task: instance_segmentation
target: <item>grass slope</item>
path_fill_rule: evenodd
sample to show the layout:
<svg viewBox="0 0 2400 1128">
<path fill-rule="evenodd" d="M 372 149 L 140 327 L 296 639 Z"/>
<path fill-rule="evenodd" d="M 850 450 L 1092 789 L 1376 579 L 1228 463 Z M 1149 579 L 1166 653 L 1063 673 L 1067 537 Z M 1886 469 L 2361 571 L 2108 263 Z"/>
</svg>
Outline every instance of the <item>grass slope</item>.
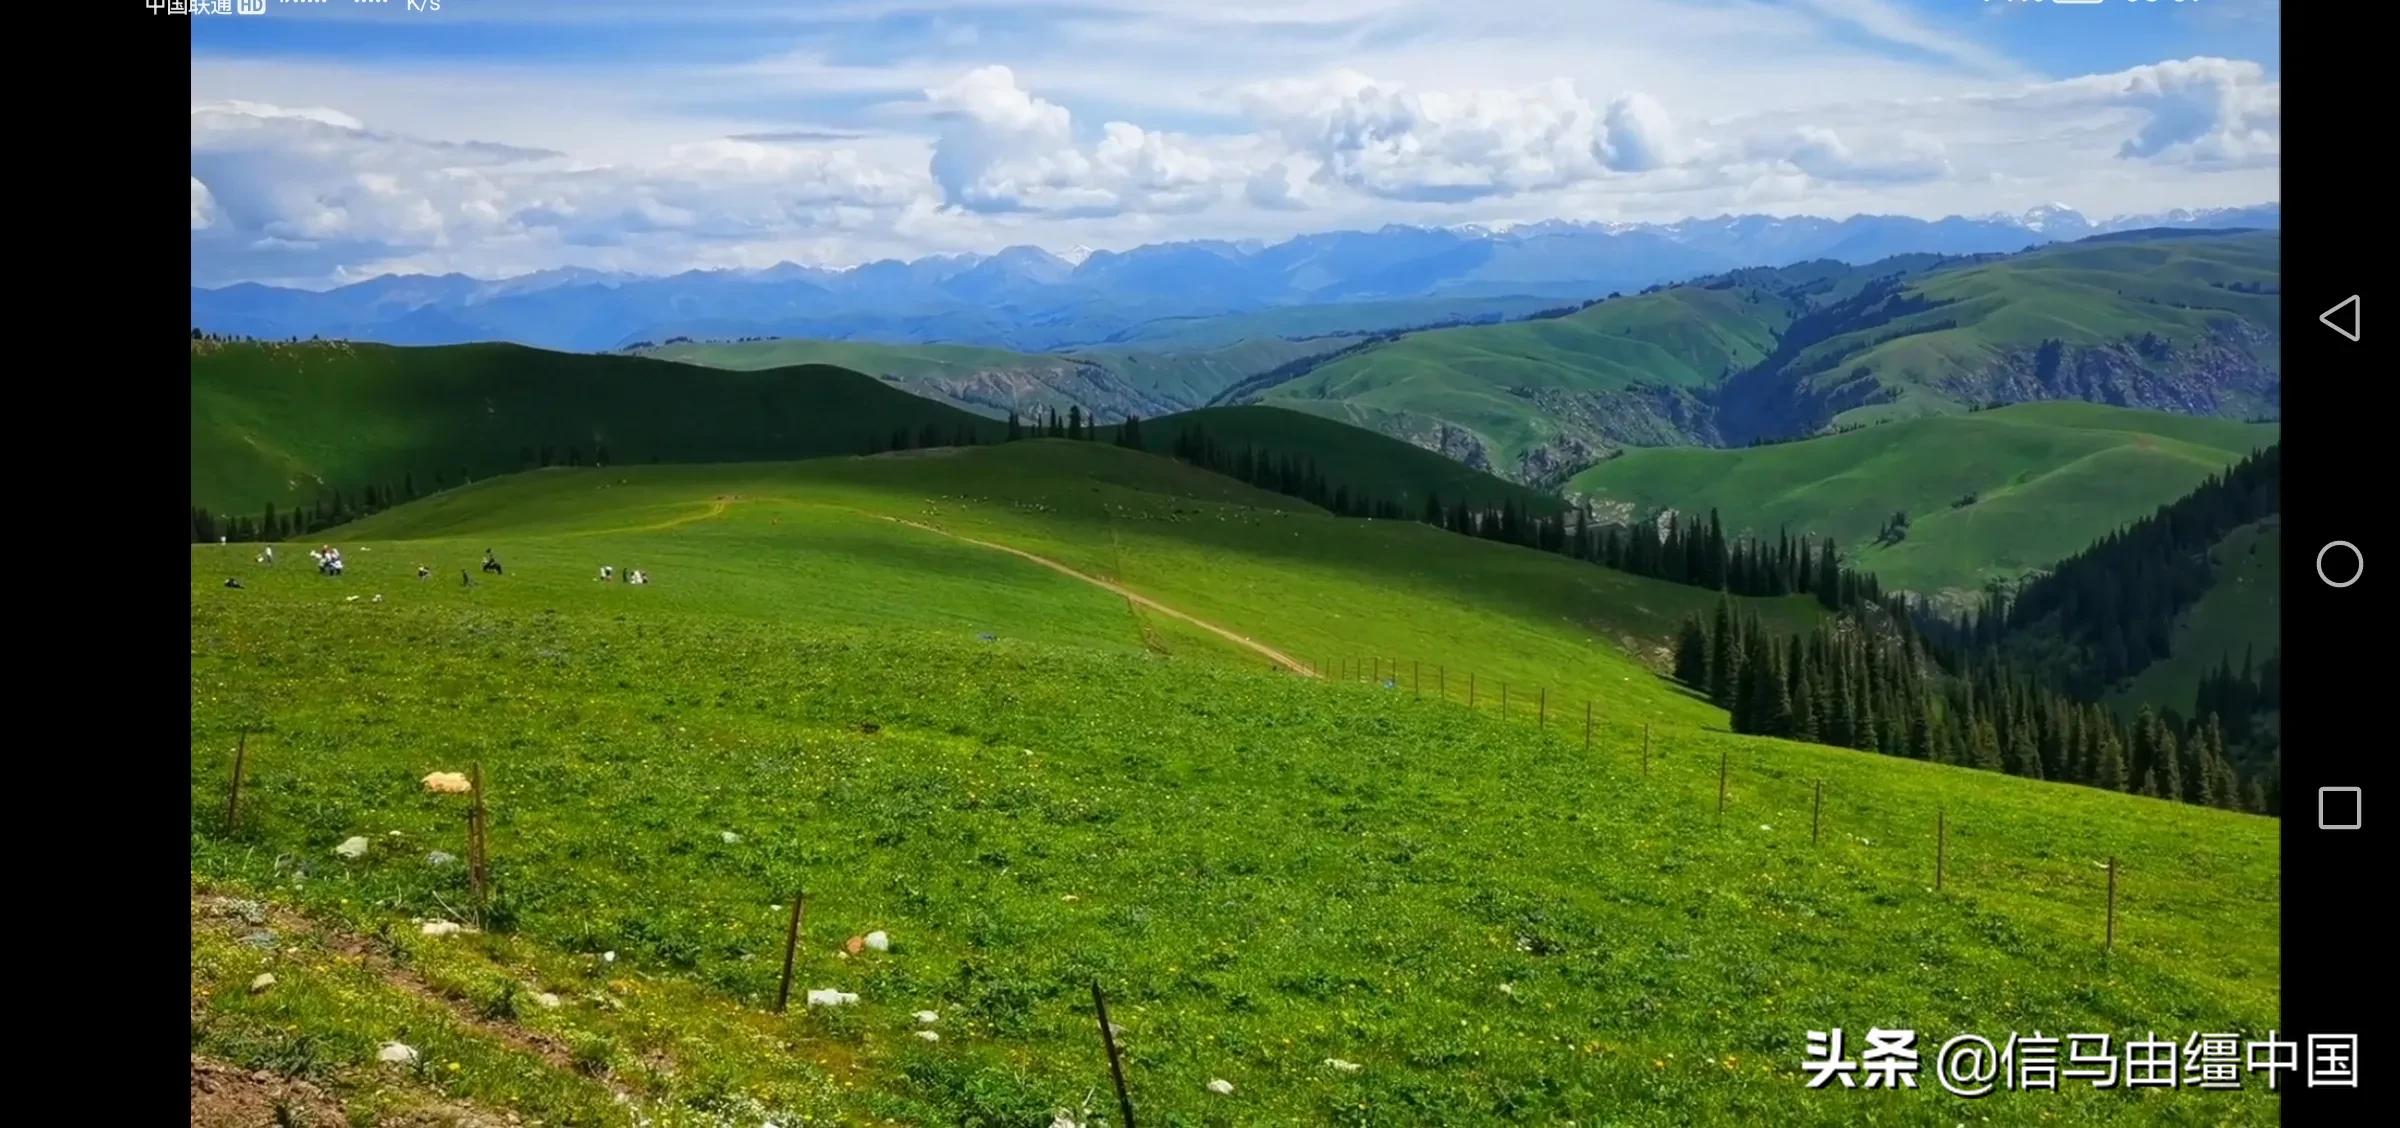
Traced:
<svg viewBox="0 0 2400 1128">
<path fill-rule="evenodd" d="M 2246 326 L 2250 334 L 2229 348 L 2271 371 L 2279 370 L 2280 238 L 2274 231 L 2225 236 L 2127 241 L 2095 241 L 2049 247 L 1968 268 L 1934 272 L 1912 287 L 1937 307 L 1831 338 L 1802 353 L 1795 367 L 1824 373 L 1807 382 L 1836 384 L 1863 368 L 1896 399 L 1842 412 L 1834 422 L 1849 423 L 1963 408 L 1983 401 L 1989 381 L 1977 377 L 2005 370 L 2050 339 L 2072 347 L 2118 346 L 2149 334 L 2185 355 L 2179 363 L 2204 367 L 2224 364 L 2228 358 L 2209 355 L 2214 326 Z M 2275 403 L 2238 395 L 2228 402 L 2207 404 L 2199 409 L 2240 418 L 2273 411 Z M 2232 289 L 2235 284 L 2258 288 L 2257 292 Z"/>
<path fill-rule="evenodd" d="M 1199 406 L 1245 378 L 1350 346 L 1355 339 L 1335 337 L 1289 340 L 1271 337 L 1178 349 L 1111 347 L 1056 353 L 1027 353 L 987 347 L 791 339 L 727 342 L 681 341 L 644 350 L 642 355 L 714 367 L 750 369 L 824 363 L 867 373 L 911 392 L 998 418 L 1013 410 L 1030 417 L 1051 408 L 1063 414 L 1073 405 L 1115 419 L 1129 414 L 1151 416 Z"/>
<path fill-rule="evenodd" d="M 256 514 L 264 505 L 307 506 L 335 488 L 355 498 L 364 486 L 399 488 L 410 477 L 419 490 L 526 468 L 522 450 L 551 448 L 562 462 L 573 449 L 588 461 L 604 446 L 613 462 L 755 460 L 856 452 L 902 428 L 938 427 L 946 436 L 963 426 L 996 438 L 1001 428 L 979 417 L 891 389 L 854 371 L 815 365 L 740 373 L 636 358 L 555 353 L 503 344 L 405 348 L 356 343 L 236 344 L 193 342 L 191 358 L 191 502 L 221 512 Z"/>
<path fill-rule="evenodd" d="M 1562 318 L 1418 332 L 1331 362 L 1264 394 L 1264 399 L 1425 443 L 1512 479 L 1546 484 L 1616 448 L 1731 443 L 2029 400 L 2088 400 L 2231 418 L 2272 416 L 2279 402 L 2280 237 L 2264 232 L 2121 237 L 2046 247 L 2008 257 L 1944 260 L 1914 255 L 1856 267 L 1827 262 L 1745 271 L 1603 302 Z"/>
<path fill-rule="evenodd" d="M 1575 476 L 1567 490 L 1628 513 L 1718 510 L 1731 532 L 1831 534 L 1854 561 L 1877 575 L 1888 586 L 1928 593 L 1978 589 L 1989 580 L 2010 580 L 2074 554 L 2107 533 L 2188 493 L 2207 477 L 2276 438 L 2277 426 L 2054 401 L 1910 420 L 1783 444 L 1726 450 L 1668 449 L 1630 451 Z M 1906 540 L 1879 547 L 1874 539 L 1895 510 L 1911 517 Z M 1974 504 L 1953 505 L 1972 493 Z"/>
<path fill-rule="evenodd" d="M 1555 513 L 1565 506 L 1557 497 L 1470 468 L 1447 457 L 1373 431 L 1307 413 L 1272 406 L 1250 405 L 1201 409 L 1144 421 L 1141 426 L 1144 443 L 1151 452 L 1171 452 L 1178 436 L 1190 427 L 1236 457 L 1245 447 L 1274 458 L 1286 456 L 1311 459 L 1328 480 L 1374 497 L 1398 501 L 1409 516 L 1417 515 L 1429 493 L 1447 505 L 1458 501 L 1493 510 L 1510 501 L 1535 513 Z M 1102 428 L 1102 440 L 1113 440 L 1119 428 Z"/>
<path fill-rule="evenodd" d="M 1651 401 L 1672 390 L 1703 391 L 1729 372 L 1763 360 L 1790 318 L 1790 307 L 1752 287 L 1713 289 L 1688 286 L 1603 301 L 1566 317 L 1415 333 L 1327 364 L 1266 394 L 1266 402 L 1328 415 L 1413 438 L 1435 433 L 1446 426 L 1466 432 L 1473 463 L 1513 474 L 1536 449 L 1559 446 L 1588 449 L 1625 442 L 1672 443 L 1693 438 L 1662 416 Z"/>
<path fill-rule="evenodd" d="M 2140 672 L 2115 700 L 2129 711 L 2144 704 L 2190 714 L 2199 682 L 2225 662 L 2238 672 L 2247 656 L 2261 662 L 2280 651 L 2280 519 L 2271 519 L 2243 527 L 2228 534 L 2210 554 L 2216 572 L 2213 586 L 2177 621 L 2168 656 Z"/>
<path fill-rule="evenodd" d="M 216 545 L 192 549 L 193 1050 L 249 1068 L 305 1068 L 356 1109 L 391 1097 L 373 1047 L 395 1037 L 426 1051 L 410 1087 L 555 1123 L 846 1122 L 1036 1123 L 1108 1086 L 1088 1013 L 1090 982 L 1105 982 L 1143 1118 L 1171 1124 L 1594 1121 L 1634 1124 L 1855 1124 L 1859 1094 L 1803 1090 L 1796 1069 L 1806 1028 L 1910 1025 L 1937 1041 L 1955 1031 L 2265 1029 L 2277 1013 L 2276 831 L 2263 818 L 1724 733 L 1722 714 L 1650 675 L 1612 637 L 1649 637 L 1710 595 L 1400 522 L 1342 521 L 1164 460 L 1099 444 L 1043 443 L 781 465 L 558 470 L 497 480 L 375 516 L 340 537 L 353 566 L 341 581 Z M 1150 645 L 1122 599 L 1047 568 L 886 518 L 1035 550 L 1291 652 L 1448 659 L 1446 692 L 1292 677 L 1239 650 Z M 1978 1113 L 2012 1121 L 2272 1123 L 2271 1095 L 2067 1088 L 1982 1101 Z M 429 939 L 407 922 L 463 903 L 465 877 L 426 854 L 458 850 L 460 803 L 416 782 L 475 760 L 486 772 L 502 933 Z M 857 1006 L 768 1014 L 793 889 L 811 896 L 796 987 L 857 991 Z M 2114 959 L 2098 958 L 2103 856 L 2129 857 Z M 1955 1099 L 1933 1086 L 1878 1097 L 1896 1123 L 1956 1116 Z M 226 835 L 222 785 L 247 727 L 245 823 Z M 225 898 L 259 899 L 276 944 L 246 945 Z M 451 576 L 490 544 L 510 571 L 463 588 Z M 1945 891 L 1929 889 L 1934 812 L 1951 828 Z M 600 561 L 652 569 L 648 588 L 594 582 Z M 836 957 L 841 938 L 883 928 L 891 953 Z M 1805 831 L 1815 783 L 1825 783 L 1823 842 Z M 937 1043 L 912 1037 L 916 1009 L 938 1011 Z M 1549 723 L 1537 727 L 1524 690 L 1549 686 Z M 1787 625 L 1811 613 L 1790 599 L 1759 608 Z M 1483 671 L 1477 709 L 1466 709 L 1459 669 Z M 1733 779 L 1725 817 L 1714 815 L 1721 756 Z M 354 833 L 373 843 L 355 862 L 330 852 Z M 1597 698 L 1589 749 L 1573 705 Z M 1502 717 L 1491 682 L 1517 689 Z"/>
</svg>

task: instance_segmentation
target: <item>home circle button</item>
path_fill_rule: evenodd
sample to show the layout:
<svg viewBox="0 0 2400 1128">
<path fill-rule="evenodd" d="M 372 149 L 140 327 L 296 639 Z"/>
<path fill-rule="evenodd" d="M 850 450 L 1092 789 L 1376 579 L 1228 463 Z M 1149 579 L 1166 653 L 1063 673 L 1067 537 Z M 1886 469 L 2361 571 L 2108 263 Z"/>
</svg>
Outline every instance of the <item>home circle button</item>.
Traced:
<svg viewBox="0 0 2400 1128">
<path fill-rule="evenodd" d="M 2346 541 L 2334 541 L 2325 545 L 2316 556 L 2315 567 L 2319 578 L 2330 587 L 2339 589 L 2351 586 L 2363 577 L 2364 565 L 2363 553 L 2354 545 Z"/>
</svg>

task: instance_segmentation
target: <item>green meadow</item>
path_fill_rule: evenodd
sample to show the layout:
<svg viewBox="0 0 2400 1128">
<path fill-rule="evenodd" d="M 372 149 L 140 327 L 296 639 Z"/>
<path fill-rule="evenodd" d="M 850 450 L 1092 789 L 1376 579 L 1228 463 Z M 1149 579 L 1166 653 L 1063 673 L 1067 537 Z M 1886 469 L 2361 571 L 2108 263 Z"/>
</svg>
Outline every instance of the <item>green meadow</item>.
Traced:
<svg viewBox="0 0 2400 1128">
<path fill-rule="evenodd" d="M 549 1124 L 1044 1123 L 1118 1121 L 1089 997 L 1104 985 L 1143 1124 L 1380 1124 L 2272 1123 L 2270 1094 L 2064 1089 L 1966 1102 L 1941 1091 L 1806 1091 L 1799 1068 L 1808 1029 L 1914 1027 L 1927 1054 L 1952 1033 L 2266 1031 L 2278 1015 L 2277 825 L 2264 818 L 1726 732 L 1724 714 L 1659 675 L 1674 628 L 1717 596 L 1405 522 L 1351 520 L 1108 443 L 1041 442 L 792 463 L 551 469 L 476 481 L 324 535 L 349 561 L 342 579 L 317 575 L 299 545 L 192 548 L 193 1052 L 314 1080 L 364 1121 L 467 1108 Z M 419 778 L 473 765 L 483 774 L 494 895 L 479 918 L 463 866 L 465 796 L 428 793 Z M 772 1012 L 794 892 L 808 892 L 790 1012 Z M 1802 598 L 1744 604 L 1784 630 L 1814 622 L 1815 605 Z M 2108 858 L 2123 865 L 2114 954 L 2102 955 Z M 481 919 L 481 932 L 427 937 L 422 920 Z M 225 822 L 236 748 L 245 778 L 237 826 Z M 650 585 L 600 582 L 600 565 L 648 570 Z M 856 993 L 854 1005 L 802 1006 L 810 988 Z M 843 941 L 877 929 L 891 950 L 850 953 Z M 409 1065 L 374 1060 L 394 1040 L 419 1051 Z M 1936 819 L 1948 836 L 1936 890 Z"/>
</svg>

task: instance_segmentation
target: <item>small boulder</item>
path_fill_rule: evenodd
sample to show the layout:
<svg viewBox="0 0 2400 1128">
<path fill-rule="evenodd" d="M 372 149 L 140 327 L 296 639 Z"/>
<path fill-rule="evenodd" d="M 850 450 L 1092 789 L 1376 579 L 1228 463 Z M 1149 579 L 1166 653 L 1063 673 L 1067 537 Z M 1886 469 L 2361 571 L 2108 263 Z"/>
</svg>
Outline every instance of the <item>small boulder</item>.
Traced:
<svg viewBox="0 0 2400 1128">
<path fill-rule="evenodd" d="M 428 865 L 439 867 L 453 864 L 458 860 L 456 856 L 444 851 L 437 850 L 427 853 L 425 860 Z"/>
<path fill-rule="evenodd" d="M 602 952 L 601 956 L 602 962 L 613 964 L 617 958 L 617 953 L 612 950 Z"/>
<path fill-rule="evenodd" d="M 736 833 L 728 830 L 721 832 L 720 837 L 722 842 L 729 845 L 740 843 L 741 837 Z"/>
<path fill-rule="evenodd" d="M 559 996 L 554 993 L 542 992 L 533 996 L 538 1005 L 546 1009 L 556 1009 L 562 1005 Z"/>
<path fill-rule="evenodd" d="M 919 1030 L 914 1032 L 915 1036 L 921 1040 L 931 1043 L 940 1041 L 940 1036 L 936 1031 L 930 1030 Z"/>
<path fill-rule="evenodd" d="M 455 922 L 443 920 L 428 920 L 421 927 L 421 934 L 430 937 L 445 937 L 455 935 L 462 931 L 462 926 Z"/>
<path fill-rule="evenodd" d="M 1235 1091 L 1232 1083 L 1223 1079 L 1212 1079 L 1205 1087 L 1210 1093 L 1222 1096 L 1229 1096 Z"/>
<path fill-rule="evenodd" d="M 808 990 L 805 1003 L 809 1006 L 834 1006 L 855 1005 L 860 997 L 855 993 L 841 991 L 837 989 L 826 988 Z"/>
<path fill-rule="evenodd" d="M 880 953 L 890 951 L 890 940 L 886 932 L 878 930 L 868 933 L 863 939 L 864 946 Z"/>
<path fill-rule="evenodd" d="M 252 993 L 262 993 L 275 985 L 277 981 L 276 977 L 271 973 L 260 973 L 251 982 L 249 988 Z"/>
<path fill-rule="evenodd" d="M 410 1046 L 396 1041 L 384 1043 L 377 1053 L 377 1060 L 386 1064 L 407 1065 L 415 1063 L 418 1059 L 418 1051 Z"/>
<path fill-rule="evenodd" d="M 369 840 L 362 836 L 353 836 L 346 839 L 334 848 L 333 852 L 342 857 L 352 859 L 361 858 L 369 849 Z"/>
<path fill-rule="evenodd" d="M 472 788 L 471 782 L 465 774 L 457 772 L 437 772 L 429 774 L 423 778 L 422 783 L 425 790 L 429 792 L 449 794 L 461 794 L 470 792 Z"/>
<path fill-rule="evenodd" d="M 913 1017 L 919 1024 L 926 1025 L 936 1024 L 939 1020 L 938 1012 L 931 1010 L 921 1010 L 914 1013 Z"/>
<path fill-rule="evenodd" d="M 1362 1068 L 1361 1064 L 1337 1058 L 1327 1058 L 1324 1063 L 1328 1067 L 1342 1073 L 1351 1074 L 1359 1072 Z"/>
</svg>

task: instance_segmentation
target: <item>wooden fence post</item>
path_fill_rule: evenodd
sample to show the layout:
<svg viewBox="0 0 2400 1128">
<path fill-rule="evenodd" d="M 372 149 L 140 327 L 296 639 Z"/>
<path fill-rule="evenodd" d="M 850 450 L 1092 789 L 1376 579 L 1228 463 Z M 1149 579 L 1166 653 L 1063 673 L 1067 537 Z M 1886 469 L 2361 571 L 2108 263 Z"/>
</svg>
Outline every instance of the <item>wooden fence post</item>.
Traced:
<svg viewBox="0 0 2400 1128">
<path fill-rule="evenodd" d="M 799 891 L 795 898 L 791 915 L 787 927 L 787 940 L 775 1010 L 780 1014 L 786 1010 L 795 967 L 796 948 L 803 926 L 806 896 L 805 891 Z"/>
<path fill-rule="evenodd" d="M 1946 864 L 1946 811 L 1937 810 L 1937 851 L 1936 888 L 1937 892 L 1943 888 Z"/>
<path fill-rule="evenodd" d="M 1467 703 L 1470 709 L 1475 708 L 1476 694 L 1476 682 L 1474 674 L 1470 670 L 1468 685 Z"/>
<path fill-rule="evenodd" d="M 1642 769 L 1645 776 L 1649 775 L 1650 751 L 1651 738 L 1650 731 L 1650 723 L 1645 720 L 1643 731 Z"/>
<path fill-rule="evenodd" d="M 1109 1021 L 1104 996 L 1096 979 L 1092 985 L 1093 1000 L 1111 1071 L 1112 1078 L 1125 1128 L 1134 1126 L 1134 1111 L 1122 1070 L 1120 1054 L 1115 1042 L 1113 1029 Z"/>
<path fill-rule="evenodd" d="M 2108 876 L 2106 930 L 2104 942 L 2104 955 L 2113 953 L 2114 922 L 2117 887 L 2117 859 L 2112 854 L 2108 861 Z"/>
<path fill-rule="evenodd" d="M 1821 821 L 1822 789 L 1822 780 L 1816 782 L 1814 793 L 1814 800 L 1812 806 L 1812 845 L 1818 844 Z"/>
<path fill-rule="evenodd" d="M 487 815 L 484 779 L 481 774 L 479 761 L 471 764 L 470 784 L 472 799 L 469 815 L 469 865 L 479 925 L 488 901 L 488 876 L 485 844 Z"/>
<path fill-rule="evenodd" d="M 1537 704 L 1537 729 L 1546 728 L 1546 704 L 1547 694 L 1546 687 L 1539 689 L 1539 696 Z"/>
<path fill-rule="evenodd" d="M 238 828 L 238 805 L 242 782 L 246 753 L 247 727 L 242 730 L 237 743 L 237 750 L 233 765 L 229 791 L 228 810 L 226 818 L 226 831 L 230 835 Z"/>
<path fill-rule="evenodd" d="M 1729 764 L 1729 751 L 1721 751 L 1720 770 L 1720 784 L 1717 811 L 1720 822 L 1726 801 Z"/>
</svg>

